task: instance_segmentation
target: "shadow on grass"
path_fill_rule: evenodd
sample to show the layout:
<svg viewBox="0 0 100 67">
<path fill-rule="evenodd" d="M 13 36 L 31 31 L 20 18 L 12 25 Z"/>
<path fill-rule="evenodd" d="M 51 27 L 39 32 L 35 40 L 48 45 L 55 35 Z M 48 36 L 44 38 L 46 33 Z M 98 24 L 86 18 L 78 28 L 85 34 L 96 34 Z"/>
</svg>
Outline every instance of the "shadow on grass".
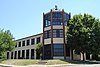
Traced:
<svg viewBox="0 0 100 67">
<path fill-rule="evenodd" d="M 94 61 L 87 61 L 75 60 L 60 60 L 66 62 L 73 64 L 100 64 L 100 62 Z"/>
</svg>

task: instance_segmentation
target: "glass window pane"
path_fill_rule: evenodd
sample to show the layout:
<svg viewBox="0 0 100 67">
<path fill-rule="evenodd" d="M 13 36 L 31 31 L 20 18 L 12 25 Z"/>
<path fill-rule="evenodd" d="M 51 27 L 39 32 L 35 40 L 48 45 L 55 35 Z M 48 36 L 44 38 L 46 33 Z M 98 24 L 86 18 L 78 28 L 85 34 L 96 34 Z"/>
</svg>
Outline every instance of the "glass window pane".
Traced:
<svg viewBox="0 0 100 67">
<path fill-rule="evenodd" d="M 35 39 L 33 39 L 35 38 L 31 39 L 31 45 L 34 45 L 35 43 Z"/>
<path fill-rule="evenodd" d="M 64 50 L 63 46 L 64 48 L 63 44 L 55 44 L 53 45 L 54 53 L 53 52 L 54 56 L 63 56 L 64 54 Z"/>
<path fill-rule="evenodd" d="M 38 37 L 37 40 L 37 45 L 40 41 L 40 37 Z"/>
</svg>

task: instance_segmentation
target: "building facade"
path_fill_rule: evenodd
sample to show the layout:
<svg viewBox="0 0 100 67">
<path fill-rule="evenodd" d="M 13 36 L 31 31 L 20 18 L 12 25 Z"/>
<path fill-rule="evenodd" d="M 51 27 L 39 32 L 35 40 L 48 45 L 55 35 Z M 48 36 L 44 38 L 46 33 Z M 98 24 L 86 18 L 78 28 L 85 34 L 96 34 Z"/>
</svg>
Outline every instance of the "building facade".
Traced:
<svg viewBox="0 0 100 67">
<path fill-rule="evenodd" d="M 41 42 L 42 44 L 43 39 L 43 35 L 41 32 L 40 34 L 34 35 L 20 39 L 16 40 L 16 45 L 14 50 L 10 52 L 7 52 L 7 59 L 36 59 L 37 58 L 35 49 L 37 45 L 37 44 Z"/>
<path fill-rule="evenodd" d="M 68 23 L 68 21 L 70 17 L 70 13 L 63 12 L 65 11 L 63 9 L 62 11 L 57 9 L 56 10 L 52 10 L 51 8 L 50 12 L 49 12 L 45 14 L 43 12 L 43 42 L 44 48 L 43 55 L 44 59 L 56 59 L 61 58 L 62 59 L 66 59 L 67 53 L 68 55 L 66 47 L 67 45 L 65 44 L 67 44 L 65 40 L 66 40 L 65 30 Z"/>
<path fill-rule="evenodd" d="M 70 19 L 71 15 L 70 13 L 66 13 L 62 8 L 62 10 L 58 10 L 56 7 L 54 10 L 52 9 L 48 12 L 47 13 L 43 13 L 43 33 L 38 34 L 30 36 L 16 40 L 16 45 L 14 50 L 10 52 L 8 50 L 7 55 L 7 59 L 38 59 L 38 56 L 36 56 L 36 52 L 35 49 L 38 43 L 41 42 L 43 45 L 43 59 L 71 59 L 71 52 L 69 48 L 67 46 L 66 32 L 66 28 L 68 25 L 68 20 Z M 76 55 L 75 53 L 74 58 L 77 59 L 81 59 L 81 55 Z"/>
</svg>

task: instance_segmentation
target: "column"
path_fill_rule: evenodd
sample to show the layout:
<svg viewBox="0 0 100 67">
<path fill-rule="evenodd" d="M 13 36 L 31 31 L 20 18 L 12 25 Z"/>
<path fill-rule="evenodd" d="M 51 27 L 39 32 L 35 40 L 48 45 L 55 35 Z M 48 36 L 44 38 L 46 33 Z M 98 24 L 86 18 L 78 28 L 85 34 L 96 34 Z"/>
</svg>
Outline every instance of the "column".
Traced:
<svg viewBox="0 0 100 67">
<path fill-rule="evenodd" d="M 24 54 L 25 58 L 26 60 L 26 49 Z"/>
<path fill-rule="evenodd" d="M 34 48 L 34 59 L 36 59 L 36 52 Z"/>
<path fill-rule="evenodd" d="M 90 60 L 92 60 L 92 54 L 90 54 Z"/>
<path fill-rule="evenodd" d="M 29 59 L 31 59 L 31 49 L 29 49 Z"/>
<path fill-rule="evenodd" d="M 15 56 L 15 51 L 13 51 L 13 60 Z"/>
<path fill-rule="evenodd" d="M 79 60 L 83 60 L 83 55 L 84 54 L 80 53 L 80 57 L 81 59 Z"/>
<path fill-rule="evenodd" d="M 18 51 L 16 51 L 16 59 L 18 59 Z"/>
<path fill-rule="evenodd" d="M 11 59 L 11 52 L 9 52 L 9 59 Z"/>
<path fill-rule="evenodd" d="M 86 53 L 84 53 L 84 58 L 86 61 Z"/>
<path fill-rule="evenodd" d="M 35 39 L 35 43 L 33 44 L 37 45 L 37 38 L 33 38 Z"/>
<path fill-rule="evenodd" d="M 20 56 L 22 59 L 22 50 L 20 50 Z"/>
</svg>

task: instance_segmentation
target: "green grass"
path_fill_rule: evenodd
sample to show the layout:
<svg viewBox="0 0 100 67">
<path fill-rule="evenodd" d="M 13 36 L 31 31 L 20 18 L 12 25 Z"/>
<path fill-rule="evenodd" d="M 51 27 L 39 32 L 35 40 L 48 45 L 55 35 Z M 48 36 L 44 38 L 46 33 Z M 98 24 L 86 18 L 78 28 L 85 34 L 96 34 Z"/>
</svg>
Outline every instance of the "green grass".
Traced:
<svg viewBox="0 0 100 67">
<path fill-rule="evenodd" d="M 24 65 L 28 65 L 37 64 L 39 60 L 6 60 L 1 62 L 3 64 L 4 64 L 17 65 L 22 65 L 20 66 Z"/>
<path fill-rule="evenodd" d="M 59 64 L 69 64 L 69 62 L 61 60 L 48 60 L 47 63 L 47 65 Z"/>
<path fill-rule="evenodd" d="M 14 65 L 23 66 L 30 65 L 37 64 L 43 60 L 39 60 L 23 59 L 12 59 L 10 60 L 5 60 L 0 62 L 1 64 L 5 64 Z M 66 60 L 44 60 L 45 61 L 47 62 L 46 65 L 50 65 L 59 64 L 79 64 L 84 63 L 84 61 L 80 61 Z"/>
<path fill-rule="evenodd" d="M 28 65 L 39 64 L 37 63 L 42 61 L 40 60 L 35 60 L 23 59 L 17 59 L 11 60 L 13 59 L 9 60 L 5 60 L 0 62 L 2 64 L 17 65 L 22 66 Z M 60 60 L 45 60 L 47 61 L 46 65 L 61 64 L 69 64 L 69 62 L 68 61 Z"/>
</svg>

